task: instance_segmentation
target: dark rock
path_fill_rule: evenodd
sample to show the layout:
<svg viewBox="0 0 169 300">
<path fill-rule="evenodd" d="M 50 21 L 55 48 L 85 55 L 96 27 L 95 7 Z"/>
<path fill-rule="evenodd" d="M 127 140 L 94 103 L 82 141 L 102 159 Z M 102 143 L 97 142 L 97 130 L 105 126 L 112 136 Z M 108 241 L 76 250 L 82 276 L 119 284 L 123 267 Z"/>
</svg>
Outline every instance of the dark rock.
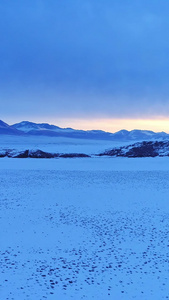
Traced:
<svg viewBox="0 0 169 300">
<path fill-rule="evenodd" d="M 0 158 L 6 157 L 7 155 L 7 153 L 5 151 L 4 153 L 0 153 Z"/>
<path fill-rule="evenodd" d="M 17 158 L 28 158 L 29 156 L 29 150 L 24 150 L 26 151 L 21 152 L 18 154 L 12 157 Z"/>
<path fill-rule="evenodd" d="M 111 156 L 118 157 L 116 156 L 127 157 L 144 157 L 169 156 L 169 141 L 144 141 L 142 142 L 127 146 L 116 148 L 103 152 L 105 153 L 101 153 L 97 156 Z"/>
<path fill-rule="evenodd" d="M 57 155 L 53 154 L 39 150 L 35 150 L 37 151 L 30 151 L 28 157 L 33 158 L 52 158 L 57 157 L 55 156 Z"/>
<path fill-rule="evenodd" d="M 103 153 L 96 155 L 99 156 L 123 156 L 122 148 L 115 148 L 109 151 L 107 151 Z"/>
<path fill-rule="evenodd" d="M 128 157 L 153 157 L 158 156 L 158 152 L 155 150 L 156 148 L 153 142 L 143 142 L 142 144 L 136 147 L 131 148 L 128 152 L 126 152 L 125 156 Z"/>
</svg>

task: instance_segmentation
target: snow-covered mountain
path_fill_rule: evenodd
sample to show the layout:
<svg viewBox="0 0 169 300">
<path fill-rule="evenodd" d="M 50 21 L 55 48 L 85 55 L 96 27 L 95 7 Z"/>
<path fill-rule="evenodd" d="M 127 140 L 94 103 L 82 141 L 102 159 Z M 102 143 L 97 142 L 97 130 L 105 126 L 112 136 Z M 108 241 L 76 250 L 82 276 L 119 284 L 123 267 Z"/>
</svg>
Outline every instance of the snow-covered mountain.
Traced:
<svg viewBox="0 0 169 300">
<path fill-rule="evenodd" d="M 27 121 L 23 121 L 10 126 L 2 121 L 0 121 L 0 134 L 13 134 L 18 135 L 22 134 L 32 136 L 39 136 L 60 137 L 64 137 L 84 139 L 102 140 L 121 141 L 131 141 L 148 140 L 167 139 L 169 138 L 169 134 L 164 132 L 156 133 L 152 131 L 144 130 L 134 130 L 130 131 L 126 130 L 121 130 L 115 133 L 106 132 L 101 130 L 90 130 L 86 131 L 82 130 L 77 130 L 70 128 L 61 128 L 57 126 L 46 123 L 35 123 Z"/>
<path fill-rule="evenodd" d="M 143 140 L 158 139 L 169 138 L 169 135 L 167 133 L 163 132 L 156 133 L 152 131 L 144 130 L 134 130 L 130 131 L 124 130 L 122 130 L 115 133 L 114 132 L 113 139 L 116 140 L 114 139 L 119 140 Z"/>
<path fill-rule="evenodd" d="M 23 133 L 22 131 L 18 131 L 18 130 L 12 127 L 6 123 L 0 120 L 0 134 L 9 135 L 22 135 Z"/>
<path fill-rule="evenodd" d="M 35 123 L 27 121 L 22 121 L 22 122 L 12 125 L 11 127 L 21 131 L 29 135 L 53 136 L 60 136 L 72 138 L 93 139 L 112 139 L 113 135 L 112 133 L 107 132 L 100 130 L 93 130 L 87 131 L 81 130 L 77 130 L 70 128 L 62 128 L 54 125 L 50 125 L 47 123 Z"/>
<path fill-rule="evenodd" d="M 26 133 L 28 132 L 35 131 L 46 130 L 57 131 L 61 131 L 65 130 L 57 126 L 48 124 L 49 123 L 35 123 L 27 121 L 23 121 L 19 123 L 17 123 L 11 126 L 11 127 L 16 129 L 19 130 L 20 130 Z"/>
</svg>

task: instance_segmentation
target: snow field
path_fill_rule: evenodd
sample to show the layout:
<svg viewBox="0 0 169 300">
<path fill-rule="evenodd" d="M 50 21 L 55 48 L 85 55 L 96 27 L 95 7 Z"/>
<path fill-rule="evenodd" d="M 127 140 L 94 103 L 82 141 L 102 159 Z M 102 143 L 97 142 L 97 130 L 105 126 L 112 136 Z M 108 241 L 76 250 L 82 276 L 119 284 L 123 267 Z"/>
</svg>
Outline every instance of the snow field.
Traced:
<svg viewBox="0 0 169 300">
<path fill-rule="evenodd" d="M 169 267 L 169 208 L 168 204 L 169 182 L 168 158 L 132 159 L 122 158 L 62 159 L 11 159 L 5 158 L 0 160 L 0 205 L 1 209 L 0 224 L 1 247 L 0 252 L 1 277 L 0 288 L 0 299 L 16 300 L 25 299 L 35 300 L 50 299 L 66 300 L 73 299 L 124 300 L 135 299 L 154 300 L 169 299 L 168 273 Z"/>
</svg>

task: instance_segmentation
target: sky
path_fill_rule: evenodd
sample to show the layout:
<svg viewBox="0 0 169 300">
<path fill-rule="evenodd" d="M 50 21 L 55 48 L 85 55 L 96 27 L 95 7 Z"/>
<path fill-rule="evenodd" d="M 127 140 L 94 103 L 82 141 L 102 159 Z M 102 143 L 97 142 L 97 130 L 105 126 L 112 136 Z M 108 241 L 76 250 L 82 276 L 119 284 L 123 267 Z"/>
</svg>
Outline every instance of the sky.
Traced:
<svg viewBox="0 0 169 300">
<path fill-rule="evenodd" d="M 64 127 L 72 127 L 82 129 L 101 129 L 113 132 L 122 129 L 145 129 L 169 132 L 168 118 L 169 114 L 169 45 L 168 41 L 169 23 L 169 0 L 163 0 L 82 0 L 14 0 L 0 1 L 0 119 L 10 124 L 26 120 L 37 122 L 46 122 Z"/>
</svg>

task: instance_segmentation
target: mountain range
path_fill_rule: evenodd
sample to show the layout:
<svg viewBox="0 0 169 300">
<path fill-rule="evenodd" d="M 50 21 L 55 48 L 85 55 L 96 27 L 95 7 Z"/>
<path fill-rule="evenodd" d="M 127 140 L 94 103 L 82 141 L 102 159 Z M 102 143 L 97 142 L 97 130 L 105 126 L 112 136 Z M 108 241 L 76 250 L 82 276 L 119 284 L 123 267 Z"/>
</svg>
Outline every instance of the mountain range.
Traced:
<svg viewBox="0 0 169 300">
<path fill-rule="evenodd" d="M 82 130 L 77 130 L 70 128 L 61 128 L 57 126 L 46 123 L 35 123 L 27 121 L 23 121 L 9 126 L 6 122 L 0 121 L 0 134 L 30 136 L 30 135 L 37 136 L 63 137 L 75 138 L 86 139 L 107 140 L 118 141 L 135 141 L 140 140 L 169 139 L 169 134 L 162 132 L 157 133 L 152 131 L 144 130 L 135 130 L 129 131 L 125 130 L 121 130 L 115 133 L 106 132 L 101 130 L 90 130 L 86 131 Z"/>
</svg>

